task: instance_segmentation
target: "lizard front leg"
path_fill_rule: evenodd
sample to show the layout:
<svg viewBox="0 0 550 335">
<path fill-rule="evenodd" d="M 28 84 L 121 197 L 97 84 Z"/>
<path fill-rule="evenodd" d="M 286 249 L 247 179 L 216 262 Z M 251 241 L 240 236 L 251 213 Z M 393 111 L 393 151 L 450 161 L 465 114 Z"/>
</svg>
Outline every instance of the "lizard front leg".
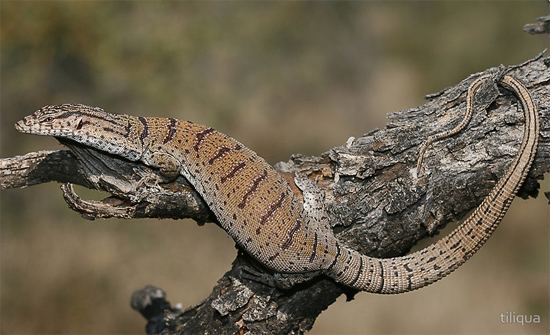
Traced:
<svg viewBox="0 0 550 335">
<path fill-rule="evenodd" d="M 168 182 L 174 181 L 180 174 L 181 162 L 172 155 L 166 152 L 160 150 L 149 152 L 143 159 L 144 163 L 150 166 L 158 168 L 161 174 L 166 180 Z"/>
</svg>

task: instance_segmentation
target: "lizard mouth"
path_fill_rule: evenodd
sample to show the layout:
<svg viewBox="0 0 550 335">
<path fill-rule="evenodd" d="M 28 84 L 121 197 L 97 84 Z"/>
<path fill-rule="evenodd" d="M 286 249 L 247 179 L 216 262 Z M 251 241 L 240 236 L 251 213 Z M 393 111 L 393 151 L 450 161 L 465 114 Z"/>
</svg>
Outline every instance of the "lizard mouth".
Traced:
<svg viewBox="0 0 550 335">
<path fill-rule="evenodd" d="M 37 122 L 30 117 L 26 117 L 14 124 L 17 131 L 28 134 L 39 135 L 65 136 L 69 135 L 71 130 L 65 129 L 55 129 L 51 122 Z"/>
<path fill-rule="evenodd" d="M 26 120 L 26 118 L 15 123 L 15 127 L 17 131 L 24 133 L 30 133 L 31 131 L 31 127 Z"/>
</svg>

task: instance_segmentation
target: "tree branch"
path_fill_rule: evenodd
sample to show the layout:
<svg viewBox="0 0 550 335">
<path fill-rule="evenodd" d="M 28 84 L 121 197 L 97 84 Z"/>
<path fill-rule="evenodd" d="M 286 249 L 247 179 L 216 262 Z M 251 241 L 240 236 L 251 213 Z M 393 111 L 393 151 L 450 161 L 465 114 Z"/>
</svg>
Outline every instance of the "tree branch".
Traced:
<svg viewBox="0 0 550 335">
<path fill-rule="evenodd" d="M 513 94 L 493 85 L 485 86 L 479 94 L 477 109 L 468 128 L 453 138 L 437 143 L 430 149 L 425 163 L 426 173 L 420 180 L 413 175 L 418 149 L 428 135 L 453 127 L 464 115 L 466 91 L 475 74 L 454 86 L 427 97 L 428 101 L 422 106 L 391 114 L 386 128 L 374 130 L 358 138 L 350 138 L 346 144 L 332 149 L 318 157 L 292 156 L 288 162 L 276 164 L 276 168 L 291 182 L 295 174 L 306 175 L 324 190 L 335 233 L 341 242 L 370 256 L 387 257 L 404 254 L 419 240 L 450 222 L 458 220 L 479 204 L 511 162 L 521 142 L 523 119 L 520 105 Z M 162 290 L 151 287 L 135 292 L 131 305 L 147 317 L 147 333 L 214 333 L 218 334 L 253 333 L 292 334 L 310 330 L 317 316 L 344 292 L 351 298 L 354 293 L 323 276 L 288 290 L 277 289 L 249 279 L 243 275 L 252 272 L 270 272 L 245 254 L 239 253 L 230 270 L 220 279 L 210 295 L 198 305 L 182 310 L 170 306 Z M 166 184 L 157 172 L 139 163 L 131 162 L 70 142 L 64 142 L 71 150 L 40 152 L 0 160 L 0 189 L 25 187 L 49 181 L 72 183 L 109 192 L 112 196 L 100 202 L 83 201 L 67 186 L 63 187 L 65 198 L 72 208 L 88 219 L 114 217 L 132 218 L 151 217 L 175 219 L 189 217 L 199 222 L 214 221 L 214 217 L 200 197 L 183 177 Z M 521 196 L 535 196 L 539 190 L 537 180 L 550 170 L 550 58 L 540 57 L 510 68 L 492 68 L 482 73 L 497 75 L 504 70 L 526 83 L 538 107 L 541 120 L 540 143 L 532 170 L 521 191 Z"/>
<path fill-rule="evenodd" d="M 549 15 L 537 18 L 537 22 L 533 23 L 525 24 L 523 28 L 524 31 L 529 33 L 532 34 L 549 34 L 550 32 L 550 15 Z"/>
</svg>

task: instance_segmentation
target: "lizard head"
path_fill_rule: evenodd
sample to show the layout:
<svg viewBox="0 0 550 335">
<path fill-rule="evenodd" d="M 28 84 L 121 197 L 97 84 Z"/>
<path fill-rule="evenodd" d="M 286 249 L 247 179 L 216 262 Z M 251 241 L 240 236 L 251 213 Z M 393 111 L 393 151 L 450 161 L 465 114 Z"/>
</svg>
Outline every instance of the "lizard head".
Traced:
<svg viewBox="0 0 550 335">
<path fill-rule="evenodd" d="M 98 107 L 91 107 L 79 104 L 65 104 L 61 105 L 46 106 L 27 116 L 15 124 L 16 129 L 21 132 L 38 135 L 52 136 L 62 140 L 67 139 L 97 149 L 121 156 L 134 161 L 141 157 L 142 145 L 131 140 L 135 136 L 130 136 L 135 120 L 131 116 L 111 114 Z"/>
</svg>

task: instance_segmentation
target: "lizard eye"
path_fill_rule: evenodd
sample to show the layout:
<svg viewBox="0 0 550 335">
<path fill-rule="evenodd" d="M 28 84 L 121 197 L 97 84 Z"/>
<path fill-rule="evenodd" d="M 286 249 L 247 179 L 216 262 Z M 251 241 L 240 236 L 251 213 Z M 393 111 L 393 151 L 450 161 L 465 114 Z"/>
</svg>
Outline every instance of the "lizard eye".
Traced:
<svg viewBox="0 0 550 335">
<path fill-rule="evenodd" d="M 50 122 L 55 118 L 51 117 L 47 117 L 43 120 L 46 122 Z"/>
</svg>

